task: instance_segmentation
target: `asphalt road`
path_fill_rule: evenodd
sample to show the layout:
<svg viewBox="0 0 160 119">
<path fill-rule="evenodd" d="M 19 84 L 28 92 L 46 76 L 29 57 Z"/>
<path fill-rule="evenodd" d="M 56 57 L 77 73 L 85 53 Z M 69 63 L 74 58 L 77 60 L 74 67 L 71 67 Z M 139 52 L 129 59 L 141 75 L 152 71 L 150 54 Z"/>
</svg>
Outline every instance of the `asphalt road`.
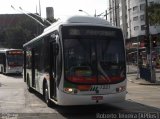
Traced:
<svg viewBox="0 0 160 119">
<path fill-rule="evenodd" d="M 66 107 L 60 106 L 54 106 L 50 108 L 46 106 L 41 95 L 35 92 L 31 93 L 30 94 L 27 90 L 26 85 L 23 81 L 23 80 L 22 76 L 8 76 L 0 74 L 0 118 L 5 119 L 60 119 L 92 119 L 97 118 L 112 119 L 116 118 L 121 119 L 119 118 L 133 119 L 137 117 L 141 119 L 158 119 L 160 114 L 160 94 L 159 96 L 160 88 L 159 86 L 146 86 L 135 84 L 131 82 L 128 82 L 128 86 L 127 87 L 128 93 L 125 102 L 121 103 L 107 105 L 103 105 L 81 106 L 70 106 Z"/>
</svg>

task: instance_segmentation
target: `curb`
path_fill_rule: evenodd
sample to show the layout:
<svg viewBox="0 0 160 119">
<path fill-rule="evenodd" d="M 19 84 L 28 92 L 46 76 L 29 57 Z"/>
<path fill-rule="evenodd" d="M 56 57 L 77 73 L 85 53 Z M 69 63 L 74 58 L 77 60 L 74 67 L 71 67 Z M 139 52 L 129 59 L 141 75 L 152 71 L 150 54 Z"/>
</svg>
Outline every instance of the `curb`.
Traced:
<svg viewBox="0 0 160 119">
<path fill-rule="evenodd" d="M 133 81 L 132 79 L 128 79 L 128 81 L 129 81 L 136 84 L 143 85 L 151 85 L 149 86 L 156 85 L 160 85 L 160 83 L 145 83 Z M 143 80 L 143 79 L 142 78 L 142 80 Z"/>
<path fill-rule="evenodd" d="M 147 83 L 149 84 L 145 83 L 138 83 L 141 85 L 150 85 L 151 86 L 156 85 L 160 85 L 159 83 Z"/>
</svg>

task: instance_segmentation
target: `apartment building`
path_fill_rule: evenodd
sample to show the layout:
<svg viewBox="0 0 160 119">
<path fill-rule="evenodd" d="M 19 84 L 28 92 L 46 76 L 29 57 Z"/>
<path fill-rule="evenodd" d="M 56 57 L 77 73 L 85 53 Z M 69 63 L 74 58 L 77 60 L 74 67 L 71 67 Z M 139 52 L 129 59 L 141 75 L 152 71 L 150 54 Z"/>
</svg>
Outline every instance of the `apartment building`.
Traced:
<svg viewBox="0 0 160 119">
<path fill-rule="evenodd" d="M 114 25 L 118 26 L 122 28 L 124 33 L 126 37 L 124 38 L 128 39 L 139 36 L 144 35 L 145 35 L 145 12 L 146 0 L 109 0 L 109 4 L 110 18 L 110 22 Z M 150 26 L 150 34 L 156 34 L 160 33 L 160 26 Z M 160 3 L 160 0 L 148 0 L 148 5 L 155 3 Z"/>
<path fill-rule="evenodd" d="M 121 27 L 123 31 L 125 39 L 126 39 L 126 45 L 127 51 L 132 52 L 137 50 L 137 45 L 134 44 L 139 44 L 139 49 L 142 48 L 144 49 L 144 41 L 146 34 L 146 16 L 145 18 L 146 11 L 145 6 L 146 8 L 146 0 L 113 0 L 109 0 L 110 22 L 114 25 Z M 160 37 L 160 26 L 157 26 L 149 25 L 149 33 L 152 35 Z M 150 5 L 154 3 L 160 3 L 160 0 L 147 0 L 148 1 L 148 5 Z M 117 23 L 117 24 L 115 23 L 116 21 Z M 116 5 L 116 10 L 115 8 Z M 160 49 L 159 52 L 160 54 Z"/>
<path fill-rule="evenodd" d="M 145 35 L 146 32 L 145 31 L 146 26 L 145 19 L 145 12 L 146 0 L 127 0 L 128 7 L 127 9 L 128 11 L 127 16 L 129 16 L 131 17 L 128 17 L 127 22 L 129 23 L 128 26 L 128 38 L 136 37 L 138 36 Z M 150 34 L 156 34 L 160 33 L 160 26 L 151 26 L 150 24 L 149 28 Z M 148 0 L 148 5 L 150 5 L 154 3 L 158 3 L 159 2 L 160 4 L 160 0 Z"/>
</svg>

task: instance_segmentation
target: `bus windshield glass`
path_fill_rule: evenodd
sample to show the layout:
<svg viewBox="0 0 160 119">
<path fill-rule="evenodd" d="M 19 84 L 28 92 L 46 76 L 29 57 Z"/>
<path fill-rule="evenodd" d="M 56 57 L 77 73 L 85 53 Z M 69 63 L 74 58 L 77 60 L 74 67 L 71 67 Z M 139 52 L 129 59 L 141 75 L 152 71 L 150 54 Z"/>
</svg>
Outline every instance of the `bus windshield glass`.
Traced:
<svg viewBox="0 0 160 119">
<path fill-rule="evenodd" d="M 65 75 L 65 79 L 73 83 L 90 84 L 111 84 L 118 83 L 124 80 L 125 80 L 126 76 L 125 71 L 126 73 L 125 60 L 125 53 L 123 36 L 121 30 L 119 29 L 105 27 L 85 26 L 65 26 L 63 27 L 62 28 L 62 36 L 64 49 L 64 63 Z"/>
<path fill-rule="evenodd" d="M 8 53 L 7 57 L 8 65 L 11 66 L 22 66 L 23 64 L 23 54 L 21 53 L 16 54 L 18 53 Z"/>
</svg>

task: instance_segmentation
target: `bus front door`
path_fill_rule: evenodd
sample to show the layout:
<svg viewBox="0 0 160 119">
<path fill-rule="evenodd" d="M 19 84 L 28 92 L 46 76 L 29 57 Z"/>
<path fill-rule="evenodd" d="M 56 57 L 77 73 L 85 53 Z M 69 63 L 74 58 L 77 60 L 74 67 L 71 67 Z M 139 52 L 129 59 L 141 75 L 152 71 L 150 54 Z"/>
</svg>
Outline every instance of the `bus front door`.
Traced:
<svg viewBox="0 0 160 119">
<path fill-rule="evenodd" d="M 35 51 L 36 50 L 32 49 L 32 60 L 31 58 L 32 62 L 31 60 L 32 64 L 32 87 L 36 88 L 35 87 Z"/>
<path fill-rule="evenodd" d="M 50 45 L 50 78 L 51 76 L 50 81 L 50 97 L 55 100 L 56 100 L 56 58 L 57 54 L 55 52 L 56 47 L 55 49 L 56 46 L 54 42 L 51 42 Z"/>
</svg>

